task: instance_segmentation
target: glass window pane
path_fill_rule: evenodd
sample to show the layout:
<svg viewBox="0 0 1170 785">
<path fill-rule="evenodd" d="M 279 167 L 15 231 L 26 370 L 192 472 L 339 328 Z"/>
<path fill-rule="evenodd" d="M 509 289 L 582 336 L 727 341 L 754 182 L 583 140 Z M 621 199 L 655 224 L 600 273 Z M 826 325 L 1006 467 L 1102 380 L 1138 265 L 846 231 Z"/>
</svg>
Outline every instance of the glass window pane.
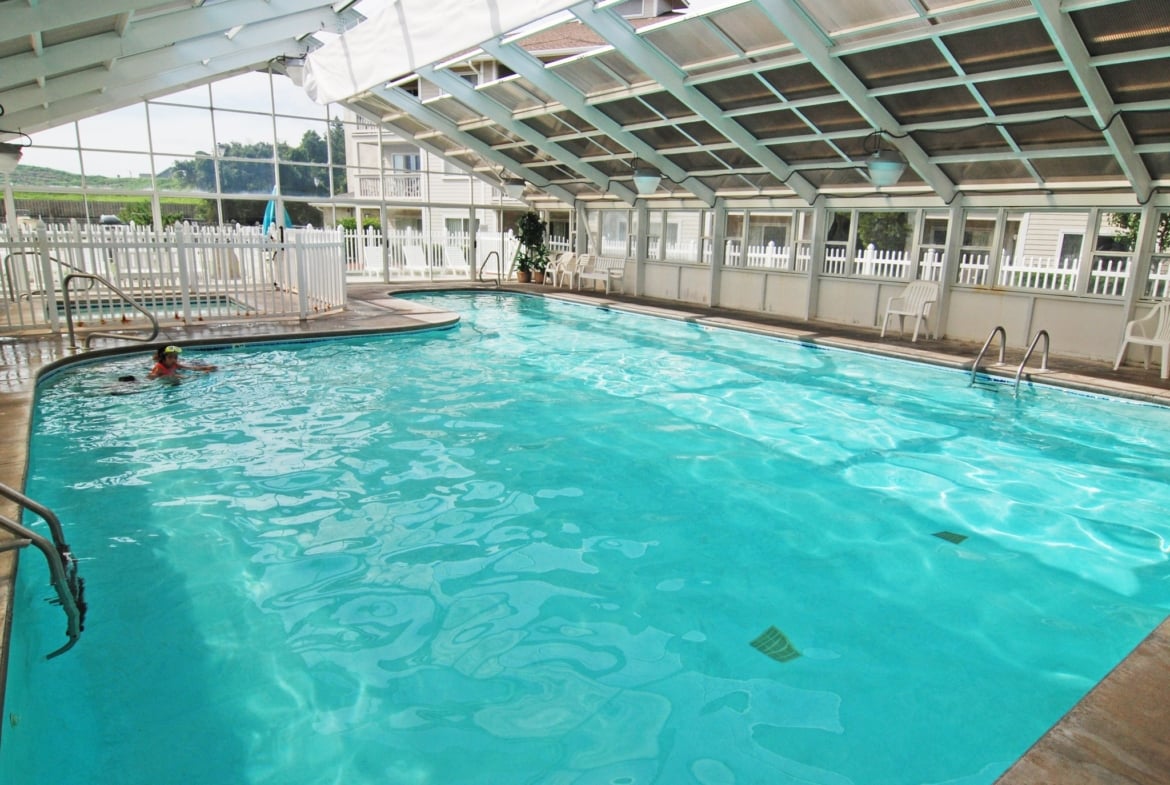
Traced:
<svg viewBox="0 0 1170 785">
<path fill-rule="evenodd" d="M 139 190 L 150 190 L 152 186 L 150 157 L 144 154 L 132 153 L 115 153 L 85 150 L 82 154 L 86 186 L 92 188 L 116 188 Z"/>
<path fill-rule="evenodd" d="M 911 225 L 910 216 L 905 212 L 862 212 L 858 214 L 857 241 L 859 249 L 867 249 L 871 247 L 876 251 L 903 252 L 909 249 L 911 234 Z"/>
<path fill-rule="evenodd" d="M 268 75 L 264 73 L 251 72 L 211 84 L 213 105 L 217 109 L 232 109 L 250 111 L 270 115 L 272 111 L 271 92 Z"/>
<path fill-rule="evenodd" d="M 276 132 L 281 159 L 302 162 L 327 163 L 327 145 L 328 127 L 325 122 L 295 118 L 276 117 Z"/>
<path fill-rule="evenodd" d="M 144 104 L 135 104 L 78 121 L 80 143 L 83 148 L 149 152 L 149 145 Z"/>
<path fill-rule="evenodd" d="M 215 192 L 214 162 L 209 155 L 192 157 L 172 156 L 154 156 L 157 188 L 161 191 L 173 190 Z"/>
<path fill-rule="evenodd" d="M 781 214 L 752 212 L 749 216 L 747 242 L 748 246 L 766 246 L 770 244 L 776 247 L 786 247 L 789 241 L 792 219 L 790 214 L 786 213 Z"/>
<path fill-rule="evenodd" d="M 222 192 L 236 194 L 270 194 L 275 184 L 275 176 L 274 165 L 269 162 L 253 161 L 221 160 L 219 163 Z"/>
<path fill-rule="evenodd" d="M 153 152 L 162 154 L 191 155 L 198 152 L 211 153 L 215 149 L 210 112 L 205 109 L 154 104 L 150 104 L 148 108 Z"/>
<path fill-rule="evenodd" d="M 1138 234 L 1140 230 L 1140 212 L 1101 212 L 1100 217 L 1100 226 L 1096 242 L 1095 250 L 1113 252 L 1132 252 L 1135 248 Z"/>
<path fill-rule="evenodd" d="M 304 164 L 281 164 L 280 169 L 280 189 L 282 194 L 289 196 L 313 196 L 324 197 L 329 196 L 328 167 Z"/>
<path fill-rule="evenodd" d="M 272 78 L 272 87 L 277 114 L 316 119 L 325 119 L 327 107 L 317 103 L 310 98 L 304 90 L 287 77 L 281 74 L 274 74 Z"/>
<path fill-rule="evenodd" d="M 826 237 L 827 241 L 837 243 L 848 243 L 851 221 L 851 213 L 847 212 L 839 211 L 832 213 Z"/>
<path fill-rule="evenodd" d="M 76 130 L 76 125 L 71 122 L 56 127 L 47 129 L 30 134 L 34 147 L 43 145 L 52 146 L 74 148 L 78 146 Z M 24 154 L 31 152 L 27 147 Z"/>
<path fill-rule="evenodd" d="M 213 114 L 216 141 L 219 147 L 219 154 L 236 157 L 272 159 L 273 155 L 272 138 L 272 127 L 268 118 L 258 118 L 252 115 L 217 110 Z"/>
<path fill-rule="evenodd" d="M 24 148 L 20 166 L 15 174 L 13 182 L 19 182 L 23 169 L 27 171 L 26 167 L 44 167 L 73 175 L 79 176 L 81 171 L 81 163 L 80 154 L 76 147 L 54 147 L 39 143 L 44 132 L 34 135 L 34 145 Z M 66 178 L 69 182 L 60 182 L 44 183 L 56 185 L 77 184 L 77 180 Z"/>
</svg>

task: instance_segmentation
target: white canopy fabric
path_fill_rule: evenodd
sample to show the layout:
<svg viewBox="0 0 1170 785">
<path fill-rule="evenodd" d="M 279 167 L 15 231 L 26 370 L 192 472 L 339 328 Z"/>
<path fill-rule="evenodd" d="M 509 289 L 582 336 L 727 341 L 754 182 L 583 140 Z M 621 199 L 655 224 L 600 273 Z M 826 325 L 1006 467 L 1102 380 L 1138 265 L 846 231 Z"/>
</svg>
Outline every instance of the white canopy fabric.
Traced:
<svg viewBox="0 0 1170 785">
<path fill-rule="evenodd" d="M 412 72 L 423 66 L 438 62 L 581 2 L 577 0 L 386 0 L 387 5 L 379 14 L 358 25 L 306 57 L 303 88 L 313 100 L 322 104 L 349 98 L 387 81 Z"/>
</svg>

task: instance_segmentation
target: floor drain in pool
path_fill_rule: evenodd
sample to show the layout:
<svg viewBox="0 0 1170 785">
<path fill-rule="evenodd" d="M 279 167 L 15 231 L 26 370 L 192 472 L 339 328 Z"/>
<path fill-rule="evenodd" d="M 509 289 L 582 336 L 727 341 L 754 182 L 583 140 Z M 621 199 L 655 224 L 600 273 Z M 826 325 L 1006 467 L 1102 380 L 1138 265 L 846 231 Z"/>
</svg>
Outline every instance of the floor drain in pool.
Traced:
<svg viewBox="0 0 1170 785">
<path fill-rule="evenodd" d="M 934 536 L 952 543 L 955 544 L 959 544 L 969 538 L 965 535 L 947 531 L 941 531 L 933 534 Z"/>
<path fill-rule="evenodd" d="M 774 660 L 781 662 L 787 662 L 801 656 L 799 652 L 782 632 L 772 625 L 758 637 L 749 644 Z"/>
</svg>

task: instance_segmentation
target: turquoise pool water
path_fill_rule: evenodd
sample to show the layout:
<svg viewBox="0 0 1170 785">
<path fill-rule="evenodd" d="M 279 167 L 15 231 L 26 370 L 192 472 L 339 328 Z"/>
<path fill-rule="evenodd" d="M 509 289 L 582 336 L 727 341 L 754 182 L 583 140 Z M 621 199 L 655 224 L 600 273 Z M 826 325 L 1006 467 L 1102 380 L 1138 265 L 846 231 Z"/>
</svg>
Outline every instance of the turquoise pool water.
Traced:
<svg viewBox="0 0 1170 785">
<path fill-rule="evenodd" d="M 23 783 L 244 783 L 645 785 L 990 783 L 1167 614 L 1170 411 L 1042 388 L 970 389 L 965 374 L 522 296 L 470 293 L 422 298 L 463 315 L 461 326 L 445 332 L 313 343 L 239 346 L 210 355 L 221 371 L 118 396 L 117 376 L 147 370 L 145 355 L 59 372 L 39 388 L 27 492 L 60 515 L 87 582 L 88 627 L 73 651 L 46 663 L 42 656 L 63 642 L 64 621 L 33 555 L 22 559 L 0 758 L 0 781 Z"/>
</svg>

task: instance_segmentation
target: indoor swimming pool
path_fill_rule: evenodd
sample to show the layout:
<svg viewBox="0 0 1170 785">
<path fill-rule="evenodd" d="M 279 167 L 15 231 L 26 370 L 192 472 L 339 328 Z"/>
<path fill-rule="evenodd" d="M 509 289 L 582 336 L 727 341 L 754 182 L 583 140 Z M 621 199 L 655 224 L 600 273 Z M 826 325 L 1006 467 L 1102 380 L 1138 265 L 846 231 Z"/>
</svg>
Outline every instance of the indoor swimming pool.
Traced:
<svg viewBox="0 0 1170 785">
<path fill-rule="evenodd" d="M 89 611 L 81 642 L 59 659 L 43 658 L 62 643 L 63 618 L 35 553 L 21 556 L 0 750 L 0 781 L 17 783 L 321 785 L 776 785 L 989 785 L 1169 613 L 1170 410 L 1043 387 L 969 386 L 967 373 L 508 292 L 415 295 L 411 298 L 463 317 L 450 331 L 186 350 L 220 368 L 173 385 L 116 380 L 150 370 L 146 353 L 62 368 L 38 385 L 26 492 L 59 515 L 86 582 Z"/>
</svg>

